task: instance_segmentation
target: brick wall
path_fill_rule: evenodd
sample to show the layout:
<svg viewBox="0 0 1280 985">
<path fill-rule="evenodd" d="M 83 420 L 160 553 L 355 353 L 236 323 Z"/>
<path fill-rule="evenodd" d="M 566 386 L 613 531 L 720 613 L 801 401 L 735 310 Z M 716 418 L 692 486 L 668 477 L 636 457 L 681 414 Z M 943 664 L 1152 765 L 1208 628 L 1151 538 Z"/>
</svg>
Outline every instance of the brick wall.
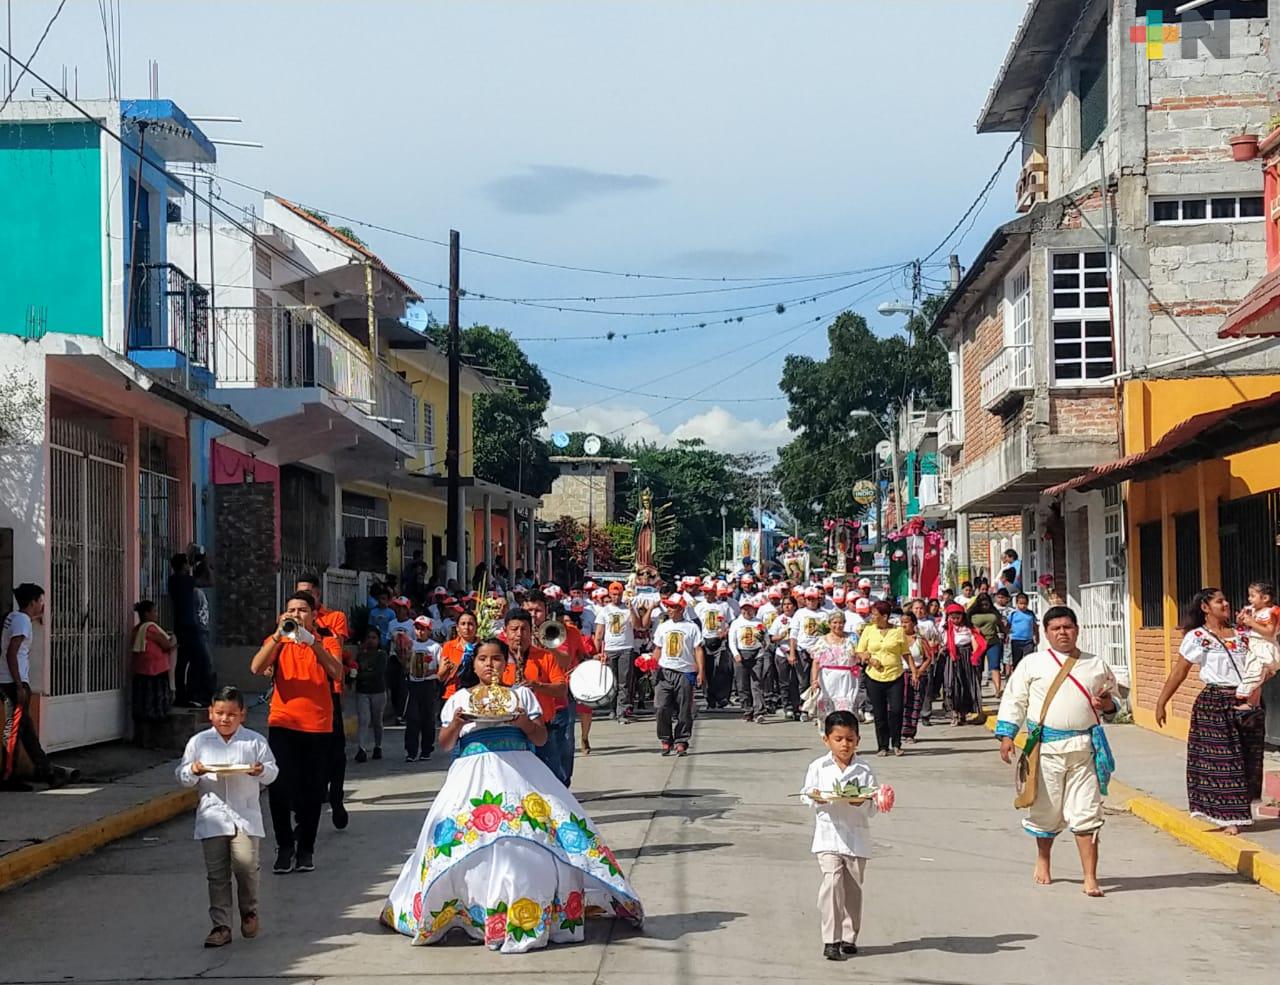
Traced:
<svg viewBox="0 0 1280 985">
<path fill-rule="evenodd" d="M 1052 394 L 1050 400 L 1049 428 L 1051 433 L 1069 435 L 1090 435 L 1115 437 L 1117 406 L 1109 389 L 1105 393 L 1080 395 L 1059 393 Z"/>
<path fill-rule="evenodd" d="M 1134 668 L 1138 707 L 1150 711 L 1154 710 L 1157 699 L 1166 677 L 1164 643 L 1163 631 L 1156 629 L 1137 629 L 1135 635 Z"/>
<path fill-rule="evenodd" d="M 994 581 L 999 570 L 993 566 L 991 555 L 991 543 L 999 544 L 1012 541 L 1022 533 L 1022 519 L 1020 514 L 971 518 L 969 525 L 970 565 L 971 574 L 975 577 L 982 573 Z M 999 564 L 998 552 L 994 563 Z"/>
<path fill-rule="evenodd" d="M 592 473 L 584 469 L 575 472 L 566 468 L 553 482 L 551 490 L 542 497 L 542 504 L 538 511 L 538 519 L 548 522 L 554 522 L 562 516 L 570 516 L 585 524 L 592 513 L 597 524 L 612 521 L 611 510 L 615 485 L 615 473 L 611 470 Z"/>
<path fill-rule="evenodd" d="M 215 485 L 214 523 L 215 551 L 213 559 L 216 590 L 216 616 L 215 639 L 219 645 L 256 645 L 270 630 L 276 618 L 276 566 L 274 556 L 275 489 L 271 482 Z"/>
<path fill-rule="evenodd" d="M 975 313 L 971 318 L 982 318 L 971 331 L 966 330 L 966 340 L 961 344 L 964 430 L 964 442 L 960 456 L 960 467 L 971 463 L 999 445 L 1006 432 L 1002 419 L 982 409 L 980 388 L 982 369 L 1004 345 L 1003 307 L 994 291 L 984 298 L 982 313 Z"/>
</svg>

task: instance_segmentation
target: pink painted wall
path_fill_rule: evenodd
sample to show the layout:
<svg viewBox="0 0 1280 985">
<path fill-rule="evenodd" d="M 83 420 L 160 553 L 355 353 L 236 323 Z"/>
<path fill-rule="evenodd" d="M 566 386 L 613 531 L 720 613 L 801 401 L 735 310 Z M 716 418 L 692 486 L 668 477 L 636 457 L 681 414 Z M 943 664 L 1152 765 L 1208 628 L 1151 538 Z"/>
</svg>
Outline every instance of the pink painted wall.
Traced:
<svg viewBox="0 0 1280 985">
<path fill-rule="evenodd" d="M 274 558 L 279 562 L 281 551 L 280 533 L 281 529 L 281 514 L 279 468 L 274 465 L 260 461 L 235 449 L 220 444 L 217 439 L 210 439 L 210 474 L 214 485 L 240 484 L 246 481 L 246 475 L 254 482 L 270 482 L 274 488 Z"/>
</svg>

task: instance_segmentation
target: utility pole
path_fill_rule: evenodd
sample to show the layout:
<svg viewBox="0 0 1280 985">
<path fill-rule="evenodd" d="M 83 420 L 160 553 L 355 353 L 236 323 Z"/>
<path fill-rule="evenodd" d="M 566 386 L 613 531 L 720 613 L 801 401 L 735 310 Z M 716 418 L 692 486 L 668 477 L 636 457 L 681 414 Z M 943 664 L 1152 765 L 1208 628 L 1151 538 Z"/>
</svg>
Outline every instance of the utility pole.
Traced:
<svg viewBox="0 0 1280 985">
<path fill-rule="evenodd" d="M 460 509 L 460 361 L 459 298 L 460 235 L 456 230 L 451 230 L 449 240 L 449 279 L 448 416 L 446 458 L 447 478 L 447 491 L 446 560 L 449 577 L 460 577 L 463 537 Z"/>
<path fill-rule="evenodd" d="M 594 570 L 594 467 L 594 463 L 589 463 L 588 486 L 588 527 L 586 567 L 587 566 L 586 576 L 590 578 L 590 572 Z"/>
<path fill-rule="evenodd" d="M 956 254 L 949 255 L 949 283 L 951 291 L 955 291 L 958 287 L 962 276 L 959 258 Z"/>
</svg>

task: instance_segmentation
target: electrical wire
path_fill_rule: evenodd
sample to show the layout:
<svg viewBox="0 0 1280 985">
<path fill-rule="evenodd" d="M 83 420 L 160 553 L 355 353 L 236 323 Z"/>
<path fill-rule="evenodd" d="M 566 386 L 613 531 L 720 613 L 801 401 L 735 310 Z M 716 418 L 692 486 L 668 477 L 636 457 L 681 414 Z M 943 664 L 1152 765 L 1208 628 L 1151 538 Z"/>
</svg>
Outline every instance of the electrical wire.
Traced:
<svg viewBox="0 0 1280 985">
<path fill-rule="evenodd" d="M 0 107 L 0 113 L 8 106 L 14 94 L 29 70 L 29 65 L 38 55 L 52 28 L 66 5 L 67 0 L 61 1 L 46 25 L 27 61 L 23 66 L 23 70 L 11 84 Z M 13 55 L 6 51 L 6 56 L 17 62 Z M 42 80 L 38 80 L 47 86 Z"/>
</svg>

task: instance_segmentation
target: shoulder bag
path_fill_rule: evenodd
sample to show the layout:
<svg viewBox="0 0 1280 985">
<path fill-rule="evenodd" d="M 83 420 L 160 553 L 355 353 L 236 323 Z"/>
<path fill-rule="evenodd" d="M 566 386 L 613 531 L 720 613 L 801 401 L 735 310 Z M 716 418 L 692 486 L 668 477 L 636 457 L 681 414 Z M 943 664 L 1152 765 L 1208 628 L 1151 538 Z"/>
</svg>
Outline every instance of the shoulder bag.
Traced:
<svg viewBox="0 0 1280 985">
<path fill-rule="evenodd" d="M 1026 808 L 1034 805 L 1037 795 L 1039 762 L 1041 749 L 1040 736 L 1046 714 L 1059 689 L 1069 675 L 1078 658 L 1073 654 L 1062 664 L 1057 675 L 1048 690 L 1040 714 L 1040 723 L 1028 731 L 1028 736 L 1017 762 L 1015 772 L 1015 793 L 1014 804 L 1015 808 Z"/>
</svg>

